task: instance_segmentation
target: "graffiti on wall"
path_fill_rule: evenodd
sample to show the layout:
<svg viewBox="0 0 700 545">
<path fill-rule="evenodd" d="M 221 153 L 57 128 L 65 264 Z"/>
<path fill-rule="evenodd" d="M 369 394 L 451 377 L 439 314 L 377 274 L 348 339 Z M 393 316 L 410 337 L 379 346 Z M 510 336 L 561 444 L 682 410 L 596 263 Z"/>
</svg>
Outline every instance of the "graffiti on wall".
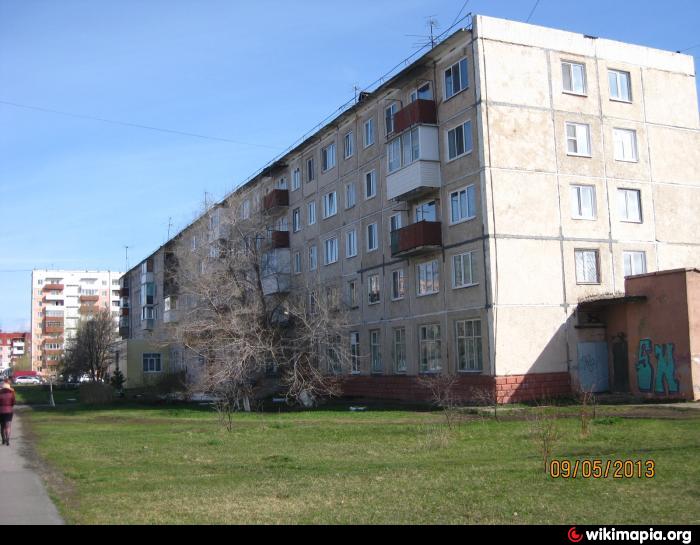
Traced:
<svg viewBox="0 0 700 545">
<path fill-rule="evenodd" d="M 679 385 L 675 372 L 674 343 L 657 344 L 653 345 L 651 339 L 641 339 L 639 344 L 638 359 L 636 366 L 638 387 L 641 392 L 653 392 L 657 394 L 678 393 Z M 652 364 L 652 354 L 656 362 L 656 368 Z"/>
</svg>

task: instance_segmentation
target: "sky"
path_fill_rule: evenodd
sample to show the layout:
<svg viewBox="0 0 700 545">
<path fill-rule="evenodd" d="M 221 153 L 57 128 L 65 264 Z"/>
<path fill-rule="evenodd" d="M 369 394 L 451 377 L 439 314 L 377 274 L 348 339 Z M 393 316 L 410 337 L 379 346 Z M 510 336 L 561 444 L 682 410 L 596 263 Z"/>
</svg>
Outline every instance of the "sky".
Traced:
<svg viewBox="0 0 700 545">
<path fill-rule="evenodd" d="M 125 270 L 127 245 L 129 267 L 136 264 L 196 217 L 205 199 L 219 200 L 354 95 L 354 86 L 365 87 L 414 52 L 425 39 L 428 16 L 438 21 L 438 33 L 450 27 L 460 13 L 474 12 L 577 32 L 674 51 L 683 50 L 695 56 L 696 72 L 700 67 L 700 0 L 621 0 L 467 0 L 354 0 L 350 3 L 320 1 L 147 0 L 0 0 L 0 326 L 0 330 L 29 329 L 31 269 L 44 268 Z M 175 132 L 156 131 L 127 124 L 160 128 Z M 125 124 L 108 123 L 86 117 L 117 121 Z"/>
</svg>

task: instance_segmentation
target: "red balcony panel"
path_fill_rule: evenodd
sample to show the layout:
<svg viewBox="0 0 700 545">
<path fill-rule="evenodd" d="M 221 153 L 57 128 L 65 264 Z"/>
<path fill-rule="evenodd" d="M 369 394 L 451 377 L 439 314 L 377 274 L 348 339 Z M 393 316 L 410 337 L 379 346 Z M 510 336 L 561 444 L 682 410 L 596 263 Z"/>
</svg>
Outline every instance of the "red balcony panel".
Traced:
<svg viewBox="0 0 700 545">
<path fill-rule="evenodd" d="M 418 99 L 410 103 L 395 114 L 394 121 L 394 132 L 398 133 L 416 124 L 436 124 L 437 120 L 435 100 Z"/>
<path fill-rule="evenodd" d="M 50 326 L 46 325 L 45 327 L 44 325 L 44 333 L 47 334 L 59 333 L 63 333 L 64 327 L 63 329 L 63 325 L 58 326 L 58 325 L 54 326 Z"/>
<path fill-rule="evenodd" d="M 44 352 L 45 355 L 59 355 L 63 354 L 63 350 L 61 349 L 45 349 Z"/>
<path fill-rule="evenodd" d="M 80 302 L 85 302 L 83 303 L 92 302 L 96 302 L 100 299 L 98 295 L 80 295 L 79 300 L 80 298 Z"/>
<path fill-rule="evenodd" d="M 273 248 L 289 248 L 290 244 L 289 233 L 288 231 L 271 231 L 271 243 Z"/>
<path fill-rule="evenodd" d="M 437 222 L 421 221 L 391 232 L 391 244 L 392 256 L 405 256 L 412 255 L 442 247 L 441 222 Z"/>
<path fill-rule="evenodd" d="M 64 284 L 48 283 L 43 285 L 43 290 L 46 291 L 53 290 L 62 291 L 64 288 Z"/>
<path fill-rule="evenodd" d="M 267 212 L 282 207 L 289 207 L 289 191 L 285 189 L 274 189 L 265 195 L 263 203 L 263 210 Z"/>
<path fill-rule="evenodd" d="M 128 316 L 129 314 L 129 309 L 128 307 L 124 307 L 122 308 L 121 309 L 121 316 Z"/>
<path fill-rule="evenodd" d="M 121 287 L 119 291 L 119 296 L 122 297 L 128 297 L 129 295 L 129 287 Z"/>
</svg>

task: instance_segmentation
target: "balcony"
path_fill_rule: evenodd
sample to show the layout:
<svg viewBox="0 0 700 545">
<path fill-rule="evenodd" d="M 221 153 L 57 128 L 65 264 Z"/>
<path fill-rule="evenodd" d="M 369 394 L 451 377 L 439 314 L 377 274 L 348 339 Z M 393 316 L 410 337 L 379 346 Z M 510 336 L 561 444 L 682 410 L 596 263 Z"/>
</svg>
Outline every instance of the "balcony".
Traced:
<svg viewBox="0 0 700 545">
<path fill-rule="evenodd" d="M 436 124 L 437 120 L 435 100 L 418 99 L 412 102 L 395 114 L 394 119 L 394 132 L 398 134 L 413 125 L 418 124 Z"/>
<path fill-rule="evenodd" d="M 63 291 L 64 287 L 64 285 L 63 284 L 53 283 L 48 283 L 44 285 L 42 289 L 45 291 L 54 290 L 59 291 Z"/>
<path fill-rule="evenodd" d="M 127 307 L 122 307 L 120 310 L 120 316 L 124 317 L 129 316 L 129 308 Z"/>
<path fill-rule="evenodd" d="M 290 290 L 291 277 L 290 273 L 277 273 L 262 278 L 262 289 L 264 295 L 268 295 L 288 293 Z"/>
<path fill-rule="evenodd" d="M 45 349 L 44 352 L 45 355 L 59 355 L 63 354 L 63 350 L 61 349 Z"/>
<path fill-rule="evenodd" d="M 442 247 L 441 222 L 421 221 L 391 232 L 391 249 L 392 257 L 405 257 L 433 251 Z"/>
<path fill-rule="evenodd" d="M 416 128 L 391 141 L 393 142 L 400 138 L 402 142 L 401 166 L 387 175 L 386 179 L 387 187 L 387 199 L 412 200 L 422 196 L 427 193 L 433 192 L 441 187 L 441 179 L 438 144 L 438 127 L 421 125 Z M 410 137 L 410 145 L 414 146 L 417 138 L 417 157 L 407 157 L 405 142 Z"/>
<path fill-rule="evenodd" d="M 129 326 L 120 326 L 119 329 L 119 334 L 122 339 L 127 338 L 129 335 Z"/>
<path fill-rule="evenodd" d="M 96 295 L 80 295 L 79 298 L 80 302 L 83 303 L 98 302 L 100 296 Z"/>
<path fill-rule="evenodd" d="M 64 301 L 64 296 L 63 294 L 51 293 L 47 293 L 43 295 L 42 301 L 45 303 L 49 302 L 53 302 Z"/>
<path fill-rule="evenodd" d="M 121 287 L 119 291 L 119 296 L 122 297 L 129 297 L 129 287 Z"/>
<path fill-rule="evenodd" d="M 84 315 L 87 314 L 91 314 L 95 313 L 98 309 L 99 307 L 96 305 L 80 305 L 78 311 L 79 309 L 79 313 Z"/>
<path fill-rule="evenodd" d="M 290 244 L 289 231 L 276 231 L 271 231 L 270 240 L 272 248 L 289 248 Z"/>
<path fill-rule="evenodd" d="M 64 329 L 62 320 L 60 323 L 62 325 L 45 325 L 44 328 L 44 333 L 46 334 L 63 333 Z"/>
<path fill-rule="evenodd" d="M 151 318 L 149 319 L 142 319 L 141 322 L 141 329 L 144 330 L 153 330 L 155 322 L 155 319 Z"/>
<path fill-rule="evenodd" d="M 274 189 L 265 196 L 263 200 L 263 212 L 268 213 L 278 213 L 289 206 L 289 191 L 285 189 Z"/>
<path fill-rule="evenodd" d="M 289 292 L 291 280 L 291 257 L 289 249 L 281 248 L 267 252 L 263 255 L 262 272 L 262 288 L 264 295 L 280 294 Z"/>
</svg>

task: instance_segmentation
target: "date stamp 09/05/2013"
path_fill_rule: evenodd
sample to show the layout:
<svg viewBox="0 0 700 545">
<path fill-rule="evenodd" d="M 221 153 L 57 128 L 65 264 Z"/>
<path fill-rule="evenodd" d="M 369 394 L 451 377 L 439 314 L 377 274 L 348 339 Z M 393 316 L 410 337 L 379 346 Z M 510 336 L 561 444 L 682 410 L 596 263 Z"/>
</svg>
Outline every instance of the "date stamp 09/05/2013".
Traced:
<svg viewBox="0 0 700 545">
<path fill-rule="evenodd" d="M 573 479 L 578 478 L 591 479 L 603 479 L 607 478 L 620 479 L 630 479 L 634 478 L 645 479 L 653 479 L 656 474 L 656 465 L 654 460 L 634 460 L 630 459 L 618 460 L 602 460 L 598 459 L 570 460 L 552 459 L 549 464 L 549 474 L 551 478 Z"/>
</svg>

